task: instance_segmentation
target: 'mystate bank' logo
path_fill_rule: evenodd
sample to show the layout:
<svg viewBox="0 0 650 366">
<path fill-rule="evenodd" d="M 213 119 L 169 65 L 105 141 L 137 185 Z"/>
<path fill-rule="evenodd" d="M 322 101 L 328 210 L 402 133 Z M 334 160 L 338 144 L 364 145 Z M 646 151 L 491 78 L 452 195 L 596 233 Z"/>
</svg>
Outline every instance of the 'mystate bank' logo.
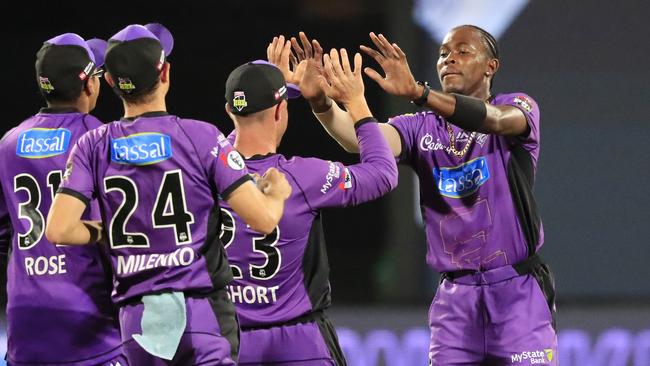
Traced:
<svg viewBox="0 0 650 366">
<path fill-rule="evenodd" d="M 479 157 L 457 167 L 445 168 L 433 168 L 433 175 L 440 193 L 444 196 L 452 198 L 459 198 L 471 195 L 477 191 L 479 187 L 485 183 L 490 177 L 487 161 L 486 157 Z"/>
<path fill-rule="evenodd" d="M 171 139 L 168 135 L 157 133 L 139 133 L 120 138 L 111 140 L 111 160 L 116 163 L 138 165 L 147 165 L 157 163 L 166 160 L 172 156 Z"/>
</svg>

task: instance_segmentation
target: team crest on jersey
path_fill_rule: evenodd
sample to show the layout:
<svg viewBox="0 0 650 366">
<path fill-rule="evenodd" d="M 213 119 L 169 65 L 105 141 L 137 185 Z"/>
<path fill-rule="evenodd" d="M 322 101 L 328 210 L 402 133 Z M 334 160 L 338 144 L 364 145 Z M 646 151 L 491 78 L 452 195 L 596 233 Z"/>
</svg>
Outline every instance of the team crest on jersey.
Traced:
<svg viewBox="0 0 650 366">
<path fill-rule="evenodd" d="M 460 198 L 468 196 L 476 192 L 490 178 L 490 174 L 486 157 L 479 157 L 457 167 L 443 168 L 433 168 L 433 175 L 438 189 L 443 196 L 453 198 Z"/>
<path fill-rule="evenodd" d="M 172 149 L 170 136 L 163 134 L 146 132 L 148 133 L 139 133 L 116 139 L 111 139 L 111 160 L 116 163 L 135 165 L 148 165 L 157 163 L 168 159 L 172 157 Z"/>
<path fill-rule="evenodd" d="M 228 165 L 231 169 L 239 171 L 239 170 L 243 170 L 245 166 L 244 161 L 242 157 L 236 150 L 233 150 L 228 153 L 227 158 L 227 163 Z"/>
<path fill-rule="evenodd" d="M 233 107 L 239 111 L 241 112 L 248 104 L 247 103 L 245 93 L 242 91 L 236 91 L 234 92 L 233 103 Z"/>
<path fill-rule="evenodd" d="M 531 112 L 533 107 L 531 100 L 524 96 L 517 96 L 513 98 L 513 102 L 523 109 L 528 112 Z"/>
<path fill-rule="evenodd" d="M 34 128 L 22 132 L 18 137 L 16 148 L 16 154 L 21 157 L 35 159 L 47 158 L 65 153 L 68 149 L 71 137 L 71 133 L 68 129 L 62 128 L 57 129 L 41 128 Z"/>
</svg>

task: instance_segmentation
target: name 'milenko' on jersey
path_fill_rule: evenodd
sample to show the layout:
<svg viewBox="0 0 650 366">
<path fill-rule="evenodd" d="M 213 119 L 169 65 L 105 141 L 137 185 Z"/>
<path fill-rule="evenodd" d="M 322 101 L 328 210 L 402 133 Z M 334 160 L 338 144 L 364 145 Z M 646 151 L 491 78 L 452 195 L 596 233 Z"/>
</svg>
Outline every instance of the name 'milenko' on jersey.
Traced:
<svg viewBox="0 0 650 366">
<path fill-rule="evenodd" d="M 70 130 L 63 128 L 54 129 L 48 128 L 32 128 L 21 133 L 18 137 L 18 142 L 16 145 L 16 154 L 21 157 L 33 159 L 38 159 L 50 157 L 62 154 L 68 150 L 71 134 Z"/>
<path fill-rule="evenodd" d="M 157 163 L 169 159 L 172 155 L 171 139 L 168 135 L 150 132 L 139 133 L 116 139 L 111 139 L 111 160 L 117 163 L 135 165 L 147 165 Z"/>
<path fill-rule="evenodd" d="M 459 166 L 447 168 L 433 168 L 433 175 L 440 193 L 444 196 L 452 198 L 460 198 L 465 197 L 474 193 L 490 178 L 489 168 L 485 157 L 479 157 Z"/>
</svg>

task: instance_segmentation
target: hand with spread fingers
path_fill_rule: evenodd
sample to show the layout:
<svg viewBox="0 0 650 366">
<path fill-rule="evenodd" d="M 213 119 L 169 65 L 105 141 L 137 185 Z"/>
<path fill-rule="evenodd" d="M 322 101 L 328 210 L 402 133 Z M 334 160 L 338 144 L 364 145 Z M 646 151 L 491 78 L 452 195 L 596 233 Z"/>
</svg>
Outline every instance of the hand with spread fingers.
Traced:
<svg viewBox="0 0 650 366">
<path fill-rule="evenodd" d="M 357 52 L 354 57 L 354 69 L 352 69 L 346 49 L 341 49 L 339 58 L 339 53 L 336 49 L 332 49 L 329 54 L 325 54 L 323 58 L 324 64 L 324 75 L 321 79 L 320 84 L 326 95 L 334 100 L 343 104 L 352 117 L 353 121 L 358 121 L 366 117 L 372 116 L 367 104 L 364 94 L 365 89 L 361 73 L 362 63 L 362 56 Z"/>
<path fill-rule="evenodd" d="M 392 95 L 406 97 L 412 100 L 421 96 L 421 88 L 418 87 L 409 67 L 405 53 L 401 49 L 396 43 L 391 43 L 381 34 L 378 36 L 371 32 L 370 37 L 377 50 L 363 45 L 359 46 L 361 50 L 368 55 L 374 58 L 383 70 L 385 77 L 383 77 L 376 71 L 368 66 L 363 70 L 369 77 L 378 83 L 383 90 Z"/>
<path fill-rule="evenodd" d="M 327 103 L 327 97 L 320 84 L 320 79 L 324 73 L 322 60 L 323 54 L 323 50 L 318 41 L 314 39 L 310 41 L 304 32 L 299 32 L 300 44 L 295 36 L 291 38 L 291 42 L 293 50 L 300 65 L 304 63 L 305 67 L 304 72 L 300 80 L 296 83 L 299 87 L 304 98 L 313 105 L 316 104 L 323 104 Z"/>
<path fill-rule="evenodd" d="M 299 63 L 297 58 L 291 53 L 291 41 L 285 39 L 283 35 L 276 37 L 274 37 L 272 42 L 267 46 L 267 58 L 269 62 L 277 66 L 282 72 L 287 83 L 298 84 L 301 79 L 306 67 L 306 63 Z"/>
</svg>

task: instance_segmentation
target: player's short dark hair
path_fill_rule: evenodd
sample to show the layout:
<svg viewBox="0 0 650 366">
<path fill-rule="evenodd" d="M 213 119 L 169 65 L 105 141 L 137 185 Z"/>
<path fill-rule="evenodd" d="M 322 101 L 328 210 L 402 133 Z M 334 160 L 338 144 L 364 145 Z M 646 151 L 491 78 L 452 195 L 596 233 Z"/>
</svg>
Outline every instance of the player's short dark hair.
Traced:
<svg viewBox="0 0 650 366">
<path fill-rule="evenodd" d="M 136 105 L 141 104 L 148 103 L 151 99 L 156 90 L 160 86 L 160 81 L 154 82 L 154 84 L 130 94 L 124 93 L 116 86 L 112 88 L 115 94 L 123 100 L 130 105 Z"/>
<path fill-rule="evenodd" d="M 81 95 L 85 83 L 80 85 L 77 87 L 69 87 L 66 89 L 59 89 L 56 94 L 50 94 L 39 87 L 39 91 L 43 98 L 49 103 L 70 103 L 75 102 Z M 37 83 L 39 82 L 37 79 Z"/>
</svg>

